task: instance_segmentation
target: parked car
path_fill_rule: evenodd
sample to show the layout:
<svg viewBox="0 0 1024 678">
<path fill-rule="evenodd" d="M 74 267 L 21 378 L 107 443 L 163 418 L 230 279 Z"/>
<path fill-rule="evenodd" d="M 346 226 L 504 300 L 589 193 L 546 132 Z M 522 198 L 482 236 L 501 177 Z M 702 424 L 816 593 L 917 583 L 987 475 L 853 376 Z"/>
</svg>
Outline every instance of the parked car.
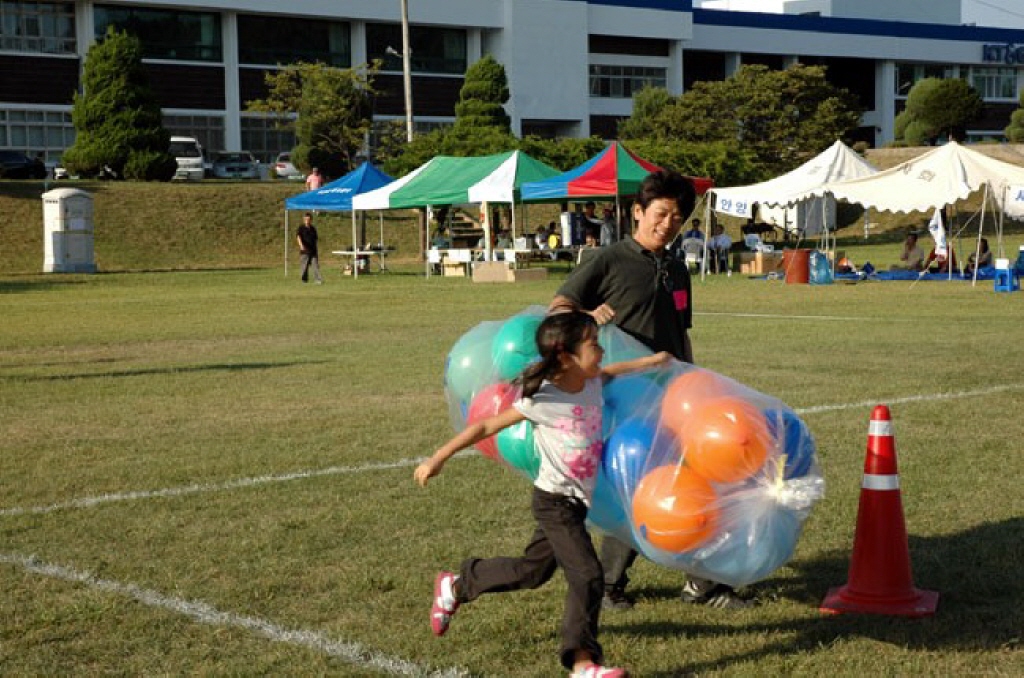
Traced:
<svg viewBox="0 0 1024 678">
<path fill-rule="evenodd" d="M 289 152 L 283 152 L 278 155 L 274 165 L 274 170 L 278 178 L 290 180 L 305 180 L 305 175 L 297 169 L 291 161 L 291 156 Z"/>
<path fill-rule="evenodd" d="M 0 150 L 0 178 L 9 179 L 44 179 L 48 176 L 45 164 L 39 158 L 31 158 L 23 152 L 11 150 Z"/>
<path fill-rule="evenodd" d="M 212 163 L 212 173 L 215 178 L 252 179 L 259 179 L 259 168 L 257 159 L 248 151 L 221 151 L 213 154 Z"/>
<path fill-rule="evenodd" d="M 201 180 L 205 175 L 203 152 L 202 147 L 195 138 L 184 136 L 171 136 L 169 152 L 177 160 L 177 169 L 174 179 Z"/>
</svg>

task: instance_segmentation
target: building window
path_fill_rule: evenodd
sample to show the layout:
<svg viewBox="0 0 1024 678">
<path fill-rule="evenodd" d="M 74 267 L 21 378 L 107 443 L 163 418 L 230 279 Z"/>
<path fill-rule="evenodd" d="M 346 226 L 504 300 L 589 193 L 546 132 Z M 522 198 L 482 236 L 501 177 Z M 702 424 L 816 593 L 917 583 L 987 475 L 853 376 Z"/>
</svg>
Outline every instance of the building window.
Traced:
<svg viewBox="0 0 1024 678">
<path fill-rule="evenodd" d="M 348 23 L 278 17 L 248 16 L 238 16 L 239 61 L 244 64 L 272 65 L 302 62 L 320 62 L 338 67 L 349 67 L 351 63 L 351 49 L 350 28 Z"/>
<path fill-rule="evenodd" d="M 74 54 L 76 50 L 74 3 L 30 2 L 3 0 L 0 4 L 0 50 L 54 54 Z"/>
<path fill-rule="evenodd" d="M 666 87 L 666 68 L 631 66 L 596 65 L 591 64 L 590 69 L 590 96 L 597 98 L 630 98 L 637 92 L 646 87 Z"/>
<path fill-rule="evenodd" d="M 296 144 L 296 137 L 292 130 L 278 128 L 274 120 L 267 117 L 246 115 L 241 118 L 241 141 L 243 150 L 248 150 L 263 163 L 273 163 L 279 153 L 290 151 Z"/>
<path fill-rule="evenodd" d="M 951 79 L 960 77 L 959 67 L 955 65 L 908 63 L 896 63 L 896 72 L 895 93 L 897 97 L 906 97 L 914 84 L 923 79 L 928 78 Z"/>
<path fill-rule="evenodd" d="M 411 64 L 412 71 L 420 73 L 464 74 L 467 68 L 467 39 L 466 30 L 417 26 L 412 26 L 410 30 Z M 368 60 L 379 59 L 383 62 L 383 71 L 403 71 L 401 54 L 403 46 L 400 24 L 366 24 L 366 38 L 367 56 Z"/>
<path fill-rule="evenodd" d="M 222 116 L 192 115 L 163 115 L 163 126 L 173 136 L 188 136 L 196 138 L 203 148 L 205 153 L 215 150 L 221 150 L 225 148 L 224 120 Z"/>
<path fill-rule="evenodd" d="M 169 10 L 149 9 L 102 5 L 97 5 L 94 12 L 95 20 L 94 28 L 96 38 L 101 40 L 109 26 L 125 31 L 139 38 L 142 44 L 144 58 L 195 61 L 221 62 L 223 56 L 220 14 Z"/>
<path fill-rule="evenodd" d="M 1017 72 L 1015 68 L 999 67 L 972 67 L 970 71 L 969 82 L 984 100 L 1000 99 L 1017 99 Z"/>
<path fill-rule="evenodd" d="M 0 148 L 20 150 L 33 157 L 41 154 L 46 162 L 52 163 L 59 160 L 65 149 L 74 143 L 75 135 L 70 112 L 15 109 L 0 109 Z"/>
</svg>

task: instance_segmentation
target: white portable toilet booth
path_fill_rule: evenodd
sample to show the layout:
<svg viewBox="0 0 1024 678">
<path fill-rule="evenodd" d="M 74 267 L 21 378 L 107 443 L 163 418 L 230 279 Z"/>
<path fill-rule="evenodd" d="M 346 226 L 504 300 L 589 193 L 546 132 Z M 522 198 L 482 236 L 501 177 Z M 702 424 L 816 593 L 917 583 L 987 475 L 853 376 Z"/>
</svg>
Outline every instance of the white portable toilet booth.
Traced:
<svg viewBox="0 0 1024 678">
<path fill-rule="evenodd" d="M 93 196 L 85 191 L 71 188 L 58 188 L 42 194 L 44 225 L 44 261 L 43 272 L 66 273 L 96 273 L 94 254 Z"/>
</svg>

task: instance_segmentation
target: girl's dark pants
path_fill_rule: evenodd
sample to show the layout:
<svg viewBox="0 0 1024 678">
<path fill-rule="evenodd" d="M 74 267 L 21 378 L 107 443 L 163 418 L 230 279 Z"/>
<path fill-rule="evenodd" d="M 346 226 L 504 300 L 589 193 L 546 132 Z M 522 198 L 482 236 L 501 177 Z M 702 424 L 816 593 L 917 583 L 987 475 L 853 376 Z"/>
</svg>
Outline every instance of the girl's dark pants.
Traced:
<svg viewBox="0 0 1024 678">
<path fill-rule="evenodd" d="M 534 487 L 531 510 L 537 522 L 537 528 L 521 557 L 470 558 L 463 563 L 456 588 L 459 602 L 470 602 L 483 594 L 537 588 L 548 581 L 558 567 L 562 567 L 568 586 L 562 628 L 561 663 L 568 669 L 572 668 L 576 649 L 588 651 L 595 662 L 602 663 L 603 652 L 596 638 L 603 591 L 603 577 L 601 565 L 585 526 L 587 507 L 580 499 L 549 493 Z"/>
</svg>

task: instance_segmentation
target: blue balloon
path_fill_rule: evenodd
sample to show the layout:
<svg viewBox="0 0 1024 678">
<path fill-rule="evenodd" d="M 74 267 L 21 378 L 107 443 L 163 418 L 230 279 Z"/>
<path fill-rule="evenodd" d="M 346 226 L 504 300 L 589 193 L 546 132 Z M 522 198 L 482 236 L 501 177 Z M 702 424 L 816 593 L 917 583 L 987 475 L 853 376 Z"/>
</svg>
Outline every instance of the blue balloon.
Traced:
<svg viewBox="0 0 1024 678">
<path fill-rule="evenodd" d="M 602 466 L 623 504 L 627 504 L 642 476 L 655 440 L 656 427 L 650 422 L 637 418 L 631 418 L 619 423 L 605 445 L 604 456 Z"/>
<path fill-rule="evenodd" d="M 642 416 L 646 413 L 653 415 L 658 412 L 659 403 L 664 390 L 652 377 L 642 373 L 623 375 L 609 380 L 603 387 L 602 394 L 604 399 L 603 420 L 603 435 L 607 439 L 618 424 L 631 417 Z"/>
<path fill-rule="evenodd" d="M 628 544 L 632 544 L 632 533 L 627 513 L 620 500 L 619 495 L 602 467 L 599 471 L 587 518 L 592 525 L 606 534 L 610 535 Z"/>
<path fill-rule="evenodd" d="M 677 439 L 667 431 L 656 426 L 655 420 L 638 417 L 632 417 L 620 423 L 606 443 L 602 463 L 602 468 L 623 506 L 630 506 L 633 494 L 644 475 L 653 467 L 678 463 L 680 459 L 680 449 Z"/>
<path fill-rule="evenodd" d="M 777 442 L 776 449 L 782 454 L 786 455 L 784 478 L 787 480 L 806 476 L 811 469 L 815 458 L 816 446 L 813 437 L 806 425 L 795 413 L 788 409 L 783 408 L 766 412 L 766 417 L 770 432 Z M 780 427 L 782 435 L 778 435 Z"/>
</svg>

